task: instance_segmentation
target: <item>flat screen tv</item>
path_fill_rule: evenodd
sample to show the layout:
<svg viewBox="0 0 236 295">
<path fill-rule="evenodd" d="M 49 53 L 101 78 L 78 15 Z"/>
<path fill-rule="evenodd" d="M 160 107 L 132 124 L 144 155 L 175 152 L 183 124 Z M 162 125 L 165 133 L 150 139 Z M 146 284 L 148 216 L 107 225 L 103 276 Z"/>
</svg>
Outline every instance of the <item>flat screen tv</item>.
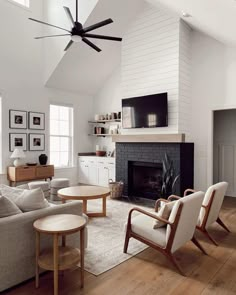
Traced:
<svg viewBox="0 0 236 295">
<path fill-rule="evenodd" d="M 168 101 L 167 103 L 168 93 L 161 93 L 159 94 L 147 95 L 145 96 L 122 99 L 122 124 L 123 128 L 144 128 L 159 127 L 163 127 L 168 126 Z"/>
</svg>

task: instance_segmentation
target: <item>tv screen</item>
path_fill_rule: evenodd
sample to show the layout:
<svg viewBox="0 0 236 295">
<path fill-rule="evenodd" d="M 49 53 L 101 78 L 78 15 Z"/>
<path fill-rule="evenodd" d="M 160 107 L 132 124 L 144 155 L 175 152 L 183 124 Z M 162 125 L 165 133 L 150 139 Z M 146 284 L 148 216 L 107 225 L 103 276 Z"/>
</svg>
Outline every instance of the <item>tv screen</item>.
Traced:
<svg viewBox="0 0 236 295">
<path fill-rule="evenodd" d="M 168 126 L 168 112 L 167 93 L 162 93 L 158 94 L 149 95 L 145 96 L 122 99 L 122 122 L 123 128 L 144 128 L 159 127 L 163 127 Z"/>
</svg>

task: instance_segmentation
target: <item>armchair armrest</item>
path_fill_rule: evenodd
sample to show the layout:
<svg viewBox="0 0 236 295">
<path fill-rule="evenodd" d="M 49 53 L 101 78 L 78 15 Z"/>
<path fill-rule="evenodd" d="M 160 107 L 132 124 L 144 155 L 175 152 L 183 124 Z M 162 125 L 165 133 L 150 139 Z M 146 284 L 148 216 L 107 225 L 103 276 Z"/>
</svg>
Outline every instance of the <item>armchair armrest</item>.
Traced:
<svg viewBox="0 0 236 295">
<path fill-rule="evenodd" d="M 131 209 L 129 213 L 127 226 L 130 228 L 131 228 L 131 224 L 132 214 L 134 211 L 137 211 L 150 217 L 154 219 L 158 220 L 167 224 L 171 226 L 174 224 L 165 219 L 161 217 L 155 215 L 142 209 L 136 207 L 132 209 Z"/>
<path fill-rule="evenodd" d="M 162 198 L 158 199 L 155 203 L 155 208 L 154 206 L 155 212 L 157 212 L 159 207 L 160 207 L 160 203 L 163 202 L 168 203 L 169 201 L 165 199 Z"/>
<path fill-rule="evenodd" d="M 170 195 L 168 198 L 168 200 L 169 202 L 173 200 L 177 200 L 181 199 L 181 197 L 176 195 Z"/>
<path fill-rule="evenodd" d="M 187 196 L 188 193 L 193 193 L 198 191 L 191 189 L 189 188 L 184 191 L 184 196 Z"/>
</svg>

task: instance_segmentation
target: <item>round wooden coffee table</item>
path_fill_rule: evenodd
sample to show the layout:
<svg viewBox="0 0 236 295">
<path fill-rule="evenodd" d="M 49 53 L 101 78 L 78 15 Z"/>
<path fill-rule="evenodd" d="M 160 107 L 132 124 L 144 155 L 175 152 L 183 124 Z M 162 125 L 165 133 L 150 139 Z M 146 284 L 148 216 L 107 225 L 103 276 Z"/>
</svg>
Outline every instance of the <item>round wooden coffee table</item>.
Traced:
<svg viewBox="0 0 236 295">
<path fill-rule="evenodd" d="M 63 204 L 67 200 L 82 200 L 83 202 L 83 213 L 90 217 L 105 217 L 106 215 L 106 199 L 110 194 L 110 189 L 108 188 L 96 186 L 85 186 L 81 185 L 81 186 L 70 187 L 62 189 L 58 191 L 58 195 L 62 200 Z M 88 212 L 87 209 L 87 201 L 89 200 L 93 200 L 95 199 L 102 199 L 102 212 Z"/>
<path fill-rule="evenodd" d="M 44 217 L 39 219 L 34 222 L 33 226 L 36 232 L 36 288 L 40 287 L 39 286 L 39 267 L 48 270 L 54 271 L 54 295 L 58 295 L 58 274 L 60 270 L 63 271 L 67 269 L 75 267 L 80 261 L 81 275 L 81 288 L 84 284 L 84 230 L 86 223 L 86 219 L 81 216 L 69 214 L 58 214 Z M 40 233 L 53 235 L 53 246 L 51 249 L 47 249 L 40 251 Z M 74 248 L 66 245 L 66 235 L 75 233 L 80 231 L 80 249 Z M 62 236 L 62 246 L 58 245 L 59 240 L 59 236 Z"/>
</svg>

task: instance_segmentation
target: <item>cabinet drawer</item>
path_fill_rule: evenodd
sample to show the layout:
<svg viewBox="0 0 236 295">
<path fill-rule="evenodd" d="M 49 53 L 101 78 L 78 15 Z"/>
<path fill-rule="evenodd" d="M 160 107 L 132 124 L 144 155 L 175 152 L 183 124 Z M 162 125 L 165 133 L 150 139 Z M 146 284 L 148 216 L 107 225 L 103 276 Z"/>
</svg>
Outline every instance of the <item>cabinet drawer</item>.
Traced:
<svg viewBox="0 0 236 295">
<path fill-rule="evenodd" d="M 16 168 L 15 171 L 15 179 L 18 181 L 30 180 L 35 178 L 35 167 L 24 167 L 20 168 Z"/>
<path fill-rule="evenodd" d="M 36 172 L 36 177 L 39 178 L 45 178 L 54 176 L 54 167 L 52 166 L 39 166 L 41 167 L 37 167 Z"/>
</svg>

